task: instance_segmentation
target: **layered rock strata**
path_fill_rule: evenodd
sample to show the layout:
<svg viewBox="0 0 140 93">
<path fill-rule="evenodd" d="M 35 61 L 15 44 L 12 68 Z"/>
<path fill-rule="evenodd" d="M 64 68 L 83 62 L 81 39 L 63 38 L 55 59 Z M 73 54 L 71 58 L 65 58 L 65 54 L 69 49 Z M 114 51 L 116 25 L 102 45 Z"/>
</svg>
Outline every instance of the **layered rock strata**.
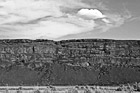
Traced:
<svg viewBox="0 0 140 93">
<path fill-rule="evenodd" d="M 81 39 L 77 40 L 65 40 L 61 41 L 43 40 L 0 40 L 0 85 L 10 85 L 14 86 L 23 85 L 80 85 L 117 85 L 121 84 L 128 83 L 140 82 L 140 41 L 134 40 L 117 40 L 97 39 Z"/>
</svg>

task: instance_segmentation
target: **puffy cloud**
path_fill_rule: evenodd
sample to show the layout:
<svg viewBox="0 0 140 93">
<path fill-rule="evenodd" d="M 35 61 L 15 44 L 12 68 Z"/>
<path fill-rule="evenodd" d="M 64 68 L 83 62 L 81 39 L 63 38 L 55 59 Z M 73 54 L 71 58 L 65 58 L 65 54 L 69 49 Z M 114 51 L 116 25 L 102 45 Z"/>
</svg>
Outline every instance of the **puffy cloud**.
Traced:
<svg viewBox="0 0 140 93">
<path fill-rule="evenodd" d="M 78 11 L 78 14 L 81 15 L 89 17 L 95 19 L 99 18 L 103 18 L 107 16 L 103 15 L 103 13 L 97 9 L 80 9 L 82 10 Z"/>
</svg>

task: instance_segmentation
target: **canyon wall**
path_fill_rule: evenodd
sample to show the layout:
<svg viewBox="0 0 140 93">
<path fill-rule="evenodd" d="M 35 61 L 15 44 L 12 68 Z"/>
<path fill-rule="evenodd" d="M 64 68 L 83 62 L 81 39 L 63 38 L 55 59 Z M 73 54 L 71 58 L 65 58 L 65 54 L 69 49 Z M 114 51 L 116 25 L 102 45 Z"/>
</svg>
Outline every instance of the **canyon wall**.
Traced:
<svg viewBox="0 0 140 93">
<path fill-rule="evenodd" d="M 116 85 L 128 83 L 140 82 L 140 41 L 132 40 L 118 40 L 96 39 L 80 39 L 78 40 L 65 40 L 61 41 L 41 40 L 0 40 L 0 85 Z"/>
</svg>

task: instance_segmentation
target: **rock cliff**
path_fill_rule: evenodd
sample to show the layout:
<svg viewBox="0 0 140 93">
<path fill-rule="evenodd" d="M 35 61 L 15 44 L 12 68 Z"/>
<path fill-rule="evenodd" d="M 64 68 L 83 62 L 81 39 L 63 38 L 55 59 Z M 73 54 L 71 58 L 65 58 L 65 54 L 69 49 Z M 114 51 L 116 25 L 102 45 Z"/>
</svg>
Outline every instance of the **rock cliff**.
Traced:
<svg viewBox="0 0 140 93">
<path fill-rule="evenodd" d="M 13 85 L 11 86 L 18 85 L 116 85 L 123 84 L 127 83 L 140 82 L 140 41 L 134 40 L 118 40 L 96 39 L 90 39 L 68 40 L 59 41 L 45 40 L 30 40 L 20 39 L 18 40 L 0 40 L 0 85 Z"/>
</svg>

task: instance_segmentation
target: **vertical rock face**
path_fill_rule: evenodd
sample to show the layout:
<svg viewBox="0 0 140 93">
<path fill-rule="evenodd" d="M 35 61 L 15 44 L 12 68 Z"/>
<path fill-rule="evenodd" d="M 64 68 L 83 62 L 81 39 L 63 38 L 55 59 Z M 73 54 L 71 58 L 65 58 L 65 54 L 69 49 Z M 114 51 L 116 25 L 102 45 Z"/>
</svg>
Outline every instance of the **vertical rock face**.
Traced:
<svg viewBox="0 0 140 93">
<path fill-rule="evenodd" d="M 39 83 L 40 81 L 41 83 L 40 78 L 42 78 L 43 74 L 47 74 L 45 76 L 49 73 L 45 72 L 47 73 L 44 72 L 47 71 L 49 67 L 45 65 L 49 65 L 52 64 L 54 59 L 56 59 L 55 57 L 56 45 L 54 45 L 54 43 L 50 41 L 42 41 L 20 40 L 2 40 L 0 44 L 0 74 L 1 74 L 0 78 L 1 84 L 18 85 L 22 84 L 25 85 L 35 85 Z"/>
<path fill-rule="evenodd" d="M 1 40 L 0 43 L 0 85 L 51 85 L 88 85 L 115 85 L 125 83 L 140 82 L 140 41 L 131 41 L 133 40 L 127 41 L 112 40 L 98 39 L 82 39 L 78 40 L 68 40 L 55 42 L 50 40 Z"/>
</svg>

